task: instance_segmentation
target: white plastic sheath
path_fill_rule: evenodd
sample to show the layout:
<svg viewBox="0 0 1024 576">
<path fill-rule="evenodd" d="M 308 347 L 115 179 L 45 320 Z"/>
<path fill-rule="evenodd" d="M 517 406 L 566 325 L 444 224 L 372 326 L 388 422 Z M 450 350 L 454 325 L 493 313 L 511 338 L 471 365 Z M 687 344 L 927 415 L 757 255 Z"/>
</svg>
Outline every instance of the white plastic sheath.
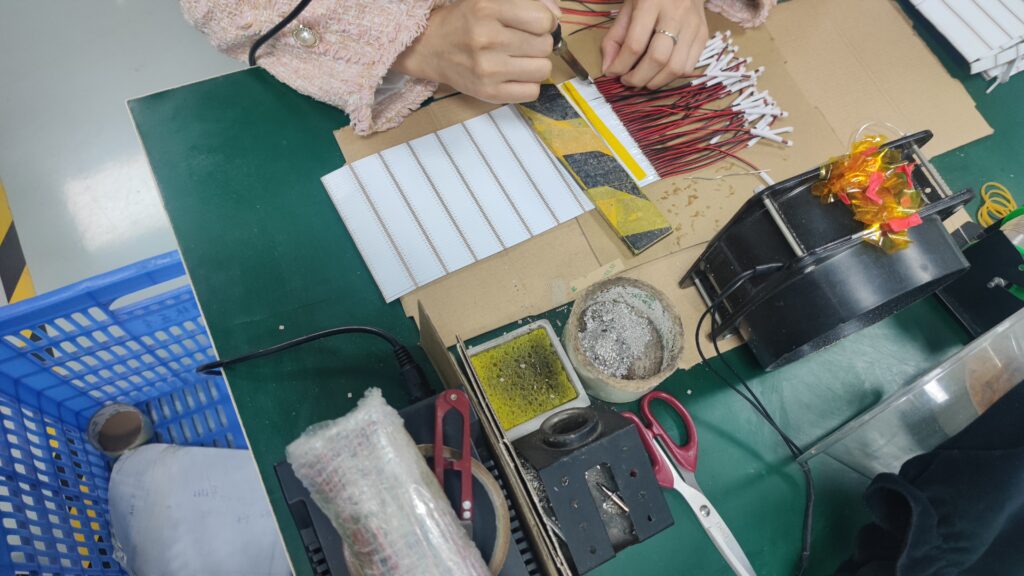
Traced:
<svg viewBox="0 0 1024 576">
<path fill-rule="evenodd" d="M 731 109 L 743 115 L 745 127 L 749 129 L 752 138 L 747 142 L 747 147 L 753 146 L 763 139 L 787 146 L 792 146 L 793 142 L 780 135 L 794 131 L 791 127 L 775 129 L 770 128 L 775 119 L 788 117 L 788 113 L 782 110 L 767 91 L 757 91 L 757 79 L 765 70 L 763 65 L 749 72 L 745 67 L 753 61 L 750 57 L 736 58 L 737 47 L 727 35 L 716 34 L 708 43 L 701 56 L 698 66 L 706 67 L 703 75 L 692 82 L 693 86 L 704 84 L 711 86 L 721 83 L 731 93 L 741 92 L 730 104 Z M 708 142 L 711 146 L 721 141 L 721 136 L 715 136 Z M 727 70 L 733 62 L 739 63 L 736 70 Z"/>
<path fill-rule="evenodd" d="M 745 102 L 755 94 L 756 90 L 757 89 L 752 86 L 745 89 L 741 94 L 741 95 L 734 100 L 733 105 L 734 108 L 741 104 Z"/>
<path fill-rule="evenodd" d="M 699 59 L 703 60 L 708 57 L 719 53 L 724 45 L 724 41 L 723 38 L 727 38 L 731 33 L 725 36 L 720 32 L 716 32 L 712 38 L 707 43 Z"/>
<path fill-rule="evenodd" d="M 726 87 L 730 93 L 734 93 L 750 86 L 754 83 L 753 79 L 747 78 L 741 79 L 733 79 L 725 82 Z"/>
<path fill-rule="evenodd" d="M 327 515 L 345 543 L 346 554 L 365 576 L 488 576 L 490 572 L 479 552 L 459 523 L 447 498 L 406 430 L 398 413 L 385 402 L 379 389 L 368 390 L 355 409 L 342 418 L 314 425 L 286 448 L 287 459 L 317 504 Z"/>
<path fill-rule="evenodd" d="M 778 136 L 776 132 L 770 131 L 755 128 L 751 130 L 751 134 L 780 144 L 791 145 L 789 141 L 785 139 L 780 136 Z"/>
</svg>

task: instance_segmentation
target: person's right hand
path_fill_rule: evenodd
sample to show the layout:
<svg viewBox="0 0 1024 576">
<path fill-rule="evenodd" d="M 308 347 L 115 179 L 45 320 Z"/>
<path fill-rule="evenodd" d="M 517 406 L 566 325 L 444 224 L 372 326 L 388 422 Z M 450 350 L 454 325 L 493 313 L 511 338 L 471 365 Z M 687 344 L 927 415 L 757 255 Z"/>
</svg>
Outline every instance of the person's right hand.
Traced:
<svg viewBox="0 0 1024 576">
<path fill-rule="evenodd" d="M 551 34 L 558 22 L 558 9 L 552 0 L 459 0 L 455 3 L 436 9 L 430 16 L 426 30 L 399 56 L 394 65 L 394 69 L 413 77 L 445 83 L 464 93 L 489 102 L 504 103 L 533 101 L 538 97 L 541 83 L 549 77 L 552 67 L 549 57 L 553 50 Z"/>
</svg>

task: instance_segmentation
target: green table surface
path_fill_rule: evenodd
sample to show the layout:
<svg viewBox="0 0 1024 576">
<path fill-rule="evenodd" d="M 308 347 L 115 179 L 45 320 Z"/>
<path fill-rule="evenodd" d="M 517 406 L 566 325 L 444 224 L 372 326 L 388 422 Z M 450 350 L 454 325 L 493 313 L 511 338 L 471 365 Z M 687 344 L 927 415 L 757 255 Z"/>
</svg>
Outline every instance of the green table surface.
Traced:
<svg viewBox="0 0 1024 576">
<path fill-rule="evenodd" d="M 304 97 L 256 68 L 140 98 L 129 103 L 219 356 L 230 357 L 335 325 L 368 324 L 387 329 L 409 344 L 419 341 L 416 328 L 397 302 L 386 305 L 319 179 L 344 163 L 330 130 L 348 123 L 343 112 Z M 743 401 L 700 366 L 674 374 L 663 386 L 683 400 L 695 418 L 701 442 L 699 481 L 761 574 L 789 574 L 797 555 L 804 498 L 803 478 L 776 436 Z M 929 298 L 890 318 L 800 362 L 768 374 L 760 372 L 745 347 L 725 355 L 744 374 L 780 423 L 798 443 L 808 445 L 951 354 L 966 342 L 966 336 L 936 300 Z M 346 414 L 367 387 L 380 386 L 393 406 L 406 404 L 389 348 L 373 338 L 357 335 L 323 341 L 227 370 L 230 387 L 297 574 L 311 574 L 301 543 L 278 486 L 272 465 L 284 459 L 284 447 L 311 424 Z M 1020 151 L 1024 141 L 1024 77 L 985 96 L 986 82 L 968 76 L 959 56 L 932 29 L 917 22 L 919 30 L 954 77 L 960 78 L 997 134 L 934 159 L 951 188 L 978 187 L 986 180 L 998 180 L 1019 191 Z M 813 460 L 817 494 L 810 575 L 831 573 L 849 553 L 857 528 L 868 519 L 861 497 L 867 480 L 826 457 Z M 625 550 L 594 574 L 728 574 L 728 569 L 679 495 L 667 494 L 676 525 L 644 543 Z M 546 314 L 559 326 L 567 314 L 564 307 Z"/>
</svg>

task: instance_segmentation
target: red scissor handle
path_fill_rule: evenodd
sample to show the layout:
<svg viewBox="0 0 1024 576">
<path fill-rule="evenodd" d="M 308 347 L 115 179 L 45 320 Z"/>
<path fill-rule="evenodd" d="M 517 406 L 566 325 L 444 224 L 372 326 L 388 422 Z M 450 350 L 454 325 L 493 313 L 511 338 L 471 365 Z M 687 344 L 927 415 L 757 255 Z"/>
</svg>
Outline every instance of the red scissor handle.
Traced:
<svg viewBox="0 0 1024 576">
<path fill-rule="evenodd" d="M 669 457 L 685 469 L 695 473 L 697 465 L 698 447 L 697 433 L 694 422 L 688 412 L 676 398 L 663 391 L 652 391 L 643 397 L 640 404 L 641 413 L 649 424 L 648 428 L 655 439 L 660 439 Z M 686 428 L 687 440 L 685 444 L 678 445 L 664 429 L 651 410 L 651 403 L 655 400 L 661 400 L 668 404 L 681 418 Z"/>
<path fill-rule="evenodd" d="M 452 469 L 460 473 L 460 504 L 457 514 L 462 520 L 471 520 L 474 512 L 473 504 L 472 454 L 470 444 L 470 406 L 467 394 L 461 390 L 447 389 L 437 396 L 435 406 L 434 471 L 439 483 L 444 487 L 444 470 Z M 443 423 L 445 415 L 454 408 L 461 416 L 461 443 L 459 460 L 447 462 L 443 456 L 444 445 Z"/>
<path fill-rule="evenodd" d="M 658 447 L 651 432 L 645 424 L 637 415 L 631 412 L 623 411 L 621 415 L 632 421 L 635 425 L 639 434 L 644 447 L 648 454 L 656 480 L 661 487 L 668 488 L 672 488 L 674 484 L 671 470 L 668 468 L 669 464 L 665 459 Z"/>
</svg>

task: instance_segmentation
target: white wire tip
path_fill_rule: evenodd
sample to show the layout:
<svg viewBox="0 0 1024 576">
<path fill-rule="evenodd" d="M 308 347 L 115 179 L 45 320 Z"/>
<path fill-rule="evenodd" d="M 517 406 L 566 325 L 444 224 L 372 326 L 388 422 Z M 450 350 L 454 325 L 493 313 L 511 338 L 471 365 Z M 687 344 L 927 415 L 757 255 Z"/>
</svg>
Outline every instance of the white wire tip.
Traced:
<svg viewBox="0 0 1024 576">
<path fill-rule="evenodd" d="M 787 146 L 792 146 L 793 142 L 778 135 L 787 129 L 784 128 L 779 130 L 767 130 L 756 128 L 750 130 L 752 135 L 780 144 Z M 756 142 L 756 138 L 751 142 Z"/>
</svg>

